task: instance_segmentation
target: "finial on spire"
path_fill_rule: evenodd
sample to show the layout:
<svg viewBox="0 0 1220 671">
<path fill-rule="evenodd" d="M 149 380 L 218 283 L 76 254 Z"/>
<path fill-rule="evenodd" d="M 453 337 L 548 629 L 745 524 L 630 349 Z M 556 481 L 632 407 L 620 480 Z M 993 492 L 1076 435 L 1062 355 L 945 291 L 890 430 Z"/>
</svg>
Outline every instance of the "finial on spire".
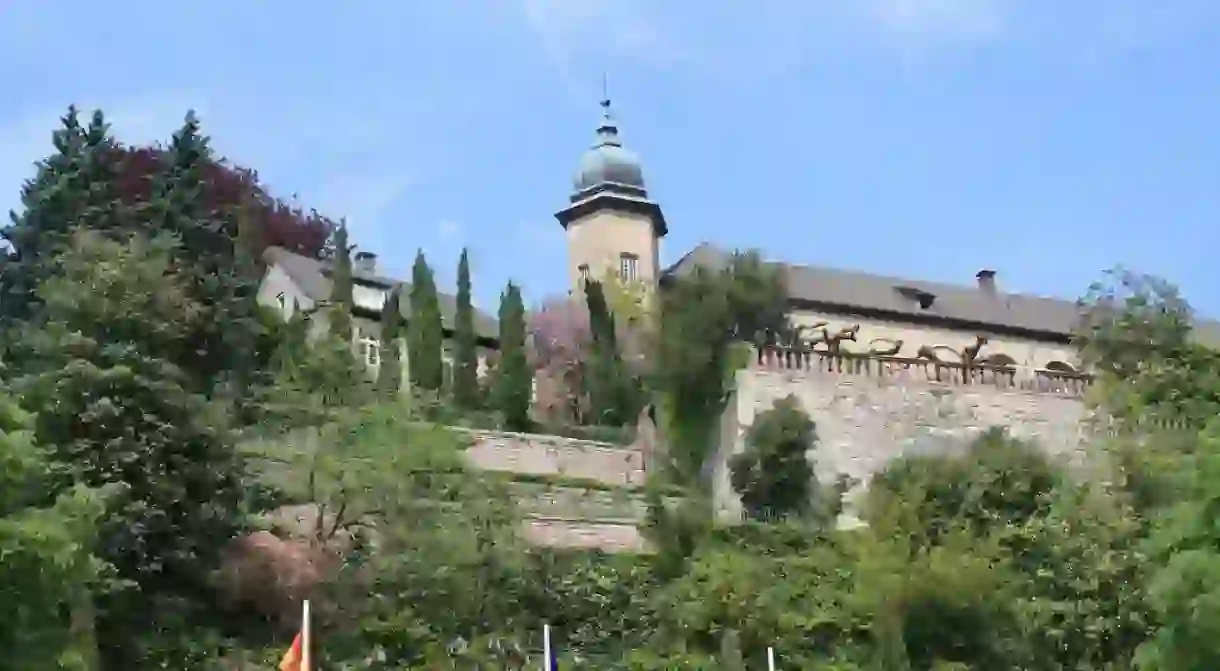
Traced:
<svg viewBox="0 0 1220 671">
<path fill-rule="evenodd" d="M 621 146 L 618 136 L 618 130 L 611 113 L 610 108 L 611 102 L 608 93 L 608 74 L 603 71 L 603 97 L 600 103 L 603 109 L 603 118 L 597 130 L 599 140 L 597 146 Z"/>
<path fill-rule="evenodd" d="M 608 73 L 603 72 L 603 87 L 602 85 L 603 93 L 600 103 L 604 110 L 604 114 L 608 117 L 610 112 L 610 105 L 611 103 L 608 92 Z"/>
</svg>

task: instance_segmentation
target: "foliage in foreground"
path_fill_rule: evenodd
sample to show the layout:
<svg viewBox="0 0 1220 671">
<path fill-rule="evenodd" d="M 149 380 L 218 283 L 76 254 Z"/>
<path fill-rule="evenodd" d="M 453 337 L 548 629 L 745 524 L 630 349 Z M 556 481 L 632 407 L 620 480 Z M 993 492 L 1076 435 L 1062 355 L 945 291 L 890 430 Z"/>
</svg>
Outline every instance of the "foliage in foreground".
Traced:
<svg viewBox="0 0 1220 671">
<path fill-rule="evenodd" d="M 1102 467 L 1081 473 L 996 429 L 958 452 L 899 458 L 878 475 L 860 505 L 867 528 L 840 531 L 820 507 L 806 451 L 817 450 L 815 427 L 794 404 L 781 404 L 756 422 L 733 482 L 758 520 L 717 527 L 698 476 L 737 361 L 734 342 L 776 337 L 784 327 L 782 281 L 753 255 L 739 255 L 723 270 L 700 270 L 663 296 L 647 378 L 673 442 L 672 474 L 690 487 L 681 498 L 658 486 L 647 491 L 654 555 L 615 555 L 527 548 L 518 533 L 523 518 L 503 480 L 465 470 L 459 434 L 423 420 L 444 415 L 375 388 L 352 353 L 347 229 L 335 231 L 336 299 L 321 312 L 329 326 L 308 343 L 311 315 L 278 327 L 262 321 L 249 290 L 249 259 L 239 252 L 240 212 L 208 206 L 200 174 L 209 153 L 192 118 L 159 158 L 147 199 L 124 200 L 106 152 L 115 147 L 100 116 L 83 129 L 70 114 L 49 158 L 23 194 L 26 209 L 6 232 L 15 252 L 1 270 L 3 333 L 11 371 L 0 404 L 0 597 L 19 606 L 0 613 L 2 668 L 80 670 L 270 668 L 297 626 L 291 609 L 255 611 L 253 598 L 228 600 L 213 580 L 233 573 L 219 549 L 263 533 L 271 578 L 235 582 L 240 589 L 282 589 L 281 578 L 310 574 L 290 596 L 316 599 L 318 652 L 324 664 L 348 669 L 536 668 L 542 623 L 552 624 L 565 665 L 632 670 L 761 668 L 766 646 L 776 646 L 781 668 L 848 670 L 1172 671 L 1220 668 L 1220 543 L 1214 522 L 1220 477 L 1220 358 L 1191 339 L 1189 307 L 1164 282 L 1125 273 L 1084 300 L 1083 353 L 1102 372 L 1094 401 L 1117 421 Z M 504 351 L 490 401 L 511 423 L 528 424 L 529 371 L 521 293 L 509 286 L 500 313 Z M 613 346 L 594 367 L 612 381 Z M 597 405 L 615 410 L 613 387 L 604 387 Z M 595 324 L 606 344 L 615 325 Z M 431 353 L 435 334 L 415 334 Z"/>
</svg>

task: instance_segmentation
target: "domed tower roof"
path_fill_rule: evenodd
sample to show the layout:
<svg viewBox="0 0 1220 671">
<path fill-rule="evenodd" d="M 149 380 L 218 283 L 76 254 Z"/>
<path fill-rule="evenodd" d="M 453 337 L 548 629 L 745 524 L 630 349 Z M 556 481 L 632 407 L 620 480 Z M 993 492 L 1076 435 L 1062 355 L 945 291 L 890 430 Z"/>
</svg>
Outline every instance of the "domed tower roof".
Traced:
<svg viewBox="0 0 1220 671">
<path fill-rule="evenodd" d="M 643 189 L 645 186 L 642 168 L 638 156 L 623 146 L 618 133 L 618 128 L 610 113 L 610 100 L 606 99 L 601 102 L 604 111 L 602 120 L 597 130 L 597 142 L 581 157 L 579 171 L 574 180 L 574 187 L 577 192 L 603 185 L 619 185 Z"/>
<path fill-rule="evenodd" d="M 659 206 L 649 199 L 639 159 L 634 153 L 624 148 L 618 133 L 618 128 L 610 113 L 610 100 L 601 100 L 603 111 L 602 119 L 597 129 L 597 141 L 581 158 L 578 172 L 573 181 L 573 192 L 570 197 L 570 204 L 554 216 L 566 229 L 570 223 L 598 210 L 613 209 L 643 214 L 651 220 L 657 237 L 664 237 L 667 233 L 667 227 Z"/>
</svg>

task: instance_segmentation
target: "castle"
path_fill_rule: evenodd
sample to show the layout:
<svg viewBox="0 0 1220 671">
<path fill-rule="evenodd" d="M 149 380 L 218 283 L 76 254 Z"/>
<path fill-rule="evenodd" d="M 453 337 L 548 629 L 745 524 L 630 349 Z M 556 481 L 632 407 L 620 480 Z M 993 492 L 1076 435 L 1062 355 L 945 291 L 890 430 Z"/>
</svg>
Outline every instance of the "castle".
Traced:
<svg viewBox="0 0 1220 671">
<path fill-rule="evenodd" d="M 863 481 L 893 457 L 913 450 L 940 450 L 990 426 L 1004 425 L 1017 435 L 1034 438 L 1052 452 L 1073 455 L 1081 445 L 1085 407 L 1081 400 L 1091 382 L 1071 343 L 1078 315 L 1074 301 L 1005 293 L 994 268 L 981 268 L 971 284 L 953 285 L 778 262 L 788 282 L 792 323 L 811 335 L 800 348 L 760 350 L 748 368 L 737 373 L 735 390 L 723 415 L 719 448 L 713 467 L 717 503 L 726 517 L 738 515 L 739 505 L 728 484 L 727 456 L 743 448 L 743 434 L 756 415 L 784 396 L 795 394 L 816 423 L 820 440 L 817 467 L 820 478 L 845 474 Z M 665 278 L 687 275 L 695 266 L 723 267 L 731 254 L 704 242 L 667 267 L 660 265 L 660 246 L 669 229 L 660 205 L 649 196 L 640 159 L 623 144 L 607 99 L 594 144 L 581 158 L 569 202 L 555 214 L 567 238 L 570 287 L 610 274 L 624 282 L 663 288 Z M 324 263 L 272 248 L 260 299 L 289 315 L 325 300 L 331 290 Z M 360 253 L 355 260 L 356 345 L 361 356 L 374 368 L 378 361 L 380 307 L 396 281 L 378 274 L 375 255 Z M 494 349 L 497 326 L 493 318 L 478 312 L 475 322 L 481 345 Z M 1196 334 L 1204 343 L 1220 345 L 1220 323 L 1198 323 Z M 441 296 L 446 330 L 452 326 L 454 298 Z"/>
</svg>

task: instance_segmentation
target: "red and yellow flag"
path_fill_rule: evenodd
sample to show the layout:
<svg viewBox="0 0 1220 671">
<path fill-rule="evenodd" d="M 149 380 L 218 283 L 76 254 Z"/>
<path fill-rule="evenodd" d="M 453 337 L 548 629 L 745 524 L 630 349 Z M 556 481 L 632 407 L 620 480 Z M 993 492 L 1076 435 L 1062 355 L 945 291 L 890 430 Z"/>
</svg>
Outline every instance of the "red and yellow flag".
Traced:
<svg viewBox="0 0 1220 671">
<path fill-rule="evenodd" d="M 310 656 L 310 623 L 309 602 L 305 601 L 303 605 L 302 622 L 300 630 L 294 638 L 291 646 L 279 663 L 278 671 L 312 671 L 312 666 Z"/>
<path fill-rule="evenodd" d="M 278 668 L 279 671 L 308 671 L 303 665 L 303 652 L 302 637 L 299 632 L 294 638 L 291 646 L 280 661 Z"/>
</svg>

